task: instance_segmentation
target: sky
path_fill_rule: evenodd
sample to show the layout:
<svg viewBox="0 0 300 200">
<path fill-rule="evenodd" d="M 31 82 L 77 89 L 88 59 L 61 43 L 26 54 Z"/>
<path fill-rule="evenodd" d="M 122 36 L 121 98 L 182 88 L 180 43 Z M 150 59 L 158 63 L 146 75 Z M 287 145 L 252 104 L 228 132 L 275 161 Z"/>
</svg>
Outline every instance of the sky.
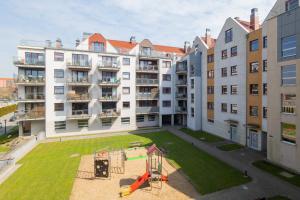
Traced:
<svg viewBox="0 0 300 200">
<path fill-rule="evenodd" d="M 11 77 L 18 71 L 13 64 L 13 57 L 16 56 L 16 47 L 21 40 L 27 40 L 42 41 L 49 40 L 54 41 L 59 37 L 65 47 L 75 47 L 75 39 L 81 39 L 83 31 L 91 33 L 97 32 L 102 34 L 108 39 L 129 40 L 130 36 L 135 36 L 138 42 L 146 38 L 151 40 L 151 43 L 183 47 L 184 41 L 191 41 L 198 35 L 204 35 L 206 28 L 210 28 L 213 36 L 217 37 L 225 21 L 229 17 L 239 17 L 245 20 L 249 20 L 251 8 L 258 8 L 261 21 L 264 19 L 274 4 L 276 0 L 47 0 L 0 0 L 0 77 Z"/>
</svg>

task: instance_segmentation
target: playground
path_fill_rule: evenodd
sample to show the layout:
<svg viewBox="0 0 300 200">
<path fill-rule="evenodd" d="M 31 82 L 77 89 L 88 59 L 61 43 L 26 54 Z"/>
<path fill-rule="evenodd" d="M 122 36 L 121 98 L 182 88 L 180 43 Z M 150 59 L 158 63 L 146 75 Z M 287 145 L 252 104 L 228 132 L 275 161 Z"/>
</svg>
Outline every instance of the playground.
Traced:
<svg viewBox="0 0 300 200">
<path fill-rule="evenodd" d="M 131 148 L 123 150 L 102 151 L 96 152 L 92 155 L 88 155 L 82 156 L 77 174 L 70 197 L 71 200 L 87 199 L 91 200 L 95 199 L 169 199 L 171 194 L 174 199 L 196 199 L 200 196 L 199 194 L 192 185 L 182 174 L 166 161 L 161 150 L 156 147 L 156 145 L 151 146 L 146 148 L 142 147 Z"/>
</svg>

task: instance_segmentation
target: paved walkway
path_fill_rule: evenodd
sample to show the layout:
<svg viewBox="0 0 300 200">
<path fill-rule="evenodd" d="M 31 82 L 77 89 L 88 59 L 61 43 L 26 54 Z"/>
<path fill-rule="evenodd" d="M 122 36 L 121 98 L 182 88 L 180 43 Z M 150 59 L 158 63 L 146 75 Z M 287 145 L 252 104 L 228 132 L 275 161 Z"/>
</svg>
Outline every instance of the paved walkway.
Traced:
<svg viewBox="0 0 300 200">
<path fill-rule="evenodd" d="M 166 129 L 175 135 L 190 143 L 196 147 L 214 156 L 220 160 L 242 171 L 247 170 L 249 175 L 253 180 L 249 183 L 234 187 L 214 193 L 203 196 L 202 200 L 253 200 L 264 197 L 269 197 L 277 195 L 281 195 L 286 196 L 292 199 L 299 200 L 300 198 L 300 188 L 286 182 L 253 166 L 250 164 L 254 161 L 264 159 L 263 154 L 254 151 L 250 149 L 245 148 L 241 150 L 237 150 L 232 152 L 228 152 L 222 151 L 216 148 L 216 145 L 205 143 L 196 139 L 173 127 L 167 127 Z"/>
</svg>

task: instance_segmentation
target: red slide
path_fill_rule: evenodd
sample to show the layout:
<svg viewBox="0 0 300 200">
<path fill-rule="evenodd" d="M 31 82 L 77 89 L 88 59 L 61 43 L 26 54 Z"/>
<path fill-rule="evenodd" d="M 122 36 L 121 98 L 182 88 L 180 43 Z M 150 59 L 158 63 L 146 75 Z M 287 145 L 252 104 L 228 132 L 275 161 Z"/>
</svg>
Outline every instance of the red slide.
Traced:
<svg viewBox="0 0 300 200">
<path fill-rule="evenodd" d="M 138 178 L 130 187 L 131 191 L 130 191 L 131 193 L 135 191 L 137 189 L 144 183 L 147 181 L 148 181 L 148 180 L 150 176 L 149 172 L 146 172 L 143 176 Z"/>
</svg>

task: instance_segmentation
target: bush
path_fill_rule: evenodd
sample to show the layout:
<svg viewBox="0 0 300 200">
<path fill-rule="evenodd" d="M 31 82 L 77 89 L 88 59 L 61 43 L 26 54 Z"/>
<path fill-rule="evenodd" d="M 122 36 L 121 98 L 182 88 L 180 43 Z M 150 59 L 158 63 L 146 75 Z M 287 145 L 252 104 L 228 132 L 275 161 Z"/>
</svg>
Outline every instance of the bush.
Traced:
<svg viewBox="0 0 300 200">
<path fill-rule="evenodd" d="M 17 106 L 18 105 L 14 104 L 12 105 L 11 105 L 3 107 L 0 108 L 0 117 L 4 116 L 5 115 L 16 111 L 17 110 Z"/>
</svg>

